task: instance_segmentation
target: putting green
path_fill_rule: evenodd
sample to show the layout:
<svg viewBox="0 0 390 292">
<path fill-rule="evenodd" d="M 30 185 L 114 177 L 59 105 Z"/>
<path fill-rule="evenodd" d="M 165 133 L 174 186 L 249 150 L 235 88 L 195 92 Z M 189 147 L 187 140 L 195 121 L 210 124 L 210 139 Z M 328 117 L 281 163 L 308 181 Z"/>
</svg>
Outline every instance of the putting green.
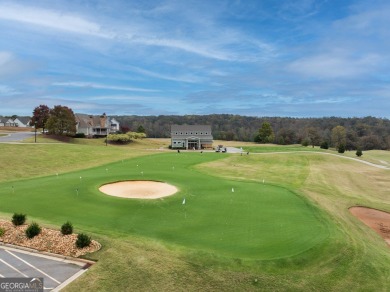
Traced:
<svg viewBox="0 0 390 292">
<path fill-rule="evenodd" d="M 68 220 L 81 229 L 101 233 L 117 234 L 126 233 L 138 235 L 230 257 L 254 259 L 267 259 L 287 257 L 298 254 L 311 248 L 325 239 L 328 235 L 326 224 L 317 214 L 317 210 L 290 190 L 276 186 L 251 182 L 231 181 L 215 176 L 209 176 L 193 168 L 197 164 L 219 159 L 224 156 L 213 153 L 166 153 L 121 161 L 115 163 L 81 171 L 40 178 L 0 184 L 1 212 L 22 212 L 32 217 L 41 219 L 56 224 L 61 224 Z M 101 185 L 112 182 L 126 180 L 158 180 L 177 186 L 180 191 L 172 196 L 157 200 L 127 199 L 107 196 L 98 190 Z"/>
</svg>

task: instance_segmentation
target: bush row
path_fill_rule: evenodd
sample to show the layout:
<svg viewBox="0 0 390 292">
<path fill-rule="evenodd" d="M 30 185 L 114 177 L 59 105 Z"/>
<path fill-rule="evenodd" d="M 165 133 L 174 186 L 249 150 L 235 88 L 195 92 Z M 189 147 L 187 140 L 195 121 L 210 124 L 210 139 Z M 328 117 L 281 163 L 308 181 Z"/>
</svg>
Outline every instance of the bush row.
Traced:
<svg viewBox="0 0 390 292">
<path fill-rule="evenodd" d="M 146 133 L 128 132 L 125 134 L 109 134 L 107 138 L 107 140 L 111 143 L 125 144 L 130 142 L 135 139 L 141 139 L 146 137 Z"/>
<path fill-rule="evenodd" d="M 41 230 L 41 227 L 36 222 L 32 222 L 27 228 L 25 232 L 26 236 L 30 239 L 40 234 Z M 91 242 L 91 238 L 87 235 L 83 233 L 79 233 L 77 237 L 76 243 L 75 243 L 77 248 L 83 248 L 89 246 Z M 23 225 L 26 221 L 26 215 L 24 214 L 18 213 L 14 213 L 11 220 L 14 226 L 18 226 Z M 68 235 L 73 233 L 73 225 L 68 221 L 62 225 L 61 228 L 61 233 L 64 235 Z M 3 234 L 4 236 L 5 230 L 2 228 L 0 228 L 0 238 Z"/>
</svg>

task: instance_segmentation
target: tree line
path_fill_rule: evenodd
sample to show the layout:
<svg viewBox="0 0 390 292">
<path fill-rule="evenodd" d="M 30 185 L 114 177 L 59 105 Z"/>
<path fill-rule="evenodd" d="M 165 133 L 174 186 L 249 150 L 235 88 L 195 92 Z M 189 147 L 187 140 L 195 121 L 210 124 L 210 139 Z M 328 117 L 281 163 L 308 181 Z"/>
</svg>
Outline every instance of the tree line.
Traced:
<svg viewBox="0 0 390 292">
<path fill-rule="evenodd" d="M 183 124 L 193 125 L 200 124 L 211 125 L 214 139 L 219 140 L 253 141 L 261 143 L 273 143 L 282 145 L 297 144 L 319 146 L 326 143 L 329 147 L 333 147 L 338 148 L 340 144 L 347 150 L 353 150 L 357 149 L 368 150 L 377 149 L 390 150 L 390 119 L 371 117 L 371 116 L 360 118 L 355 117 L 351 118 L 330 117 L 318 118 L 265 117 L 253 117 L 225 114 L 213 114 L 211 115 L 186 115 L 182 116 L 174 115 L 146 116 L 114 116 L 121 126 L 122 132 L 136 131 L 141 127 L 149 137 L 156 138 L 170 138 L 170 126 L 174 124 L 185 125 Z M 260 139 L 261 129 L 265 123 L 268 123 L 272 133 L 265 141 Z"/>
<path fill-rule="evenodd" d="M 331 147 L 348 150 L 371 150 L 375 149 L 390 150 L 390 120 L 385 118 L 367 117 L 359 118 L 355 117 L 351 118 L 330 117 L 318 118 L 265 117 L 254 117 L 225 114 L 214 114 L 210 115 L 182 115 L 138 116 L 134 115 L 128 116 L 113 116 L 120 124 L 122 133 L 134 132 L 145 133 L 147 137 L 156 138 L 170 138 L 170 126 L 174 124 L 183 125 L 211 125 L 214 139 L 219 140 L 253 141 L 260 143 L 273 143 L 282 145 L 297 144 L 319 146 L 324 148 Z M 76 135 L 76 124 L 73 110 L 68 107 L 59 105 L 50 109 L 45 105 L 39 105 L 33 111 L 32 123 L 35 127 L 47 129 L 50 133 L 60 135 Z"/>
</svg>

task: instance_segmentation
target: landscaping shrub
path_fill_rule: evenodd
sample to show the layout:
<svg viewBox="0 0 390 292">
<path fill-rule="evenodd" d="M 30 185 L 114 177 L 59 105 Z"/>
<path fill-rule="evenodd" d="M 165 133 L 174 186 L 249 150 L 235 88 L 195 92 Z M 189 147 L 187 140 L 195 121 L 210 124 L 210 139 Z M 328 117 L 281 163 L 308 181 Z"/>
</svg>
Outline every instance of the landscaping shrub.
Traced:
<svg viewBox="0 0 390 292">
<path fill-rule="evenodd" d="M 14 213 L 12 219 L 12 223 L 16 226 L 23 225 L 25 223 L 26 219 L 26 215 L 24 214 Z"/>
<path fill-rule="evenodd" d="M 74 136 L 74 138 L 84 138 L 87 136 L 83 133 L 76 133 Z"/>
<path fill-rule="evenodd" d="M 338 148 L 338 153 L 344 153 L 345 151 L 345 145 L 344 144 L 340 144 Z"/>
<path fill-rule="evenodd" d="M 30 239 L 34 237 L 40 233 L 41 232 L 41 228 L 37 223 L 33 222 L 27 228 L 25 232 L 26 236 Z"/>
<path fill-rule="evenodd" d="M 363 154 L 362 150 L 359 148 L 358 150 L 357 148 L 356 155 L 356 156 L 361 157 Z"/>
<path fill-rule="evenodd" d="M 73 233 L 73 227 L 72 225 L 69 221 L 65 223 L 61 226 L 61 233 L 64 235 L 68 235 Z"/>
<path fill-rule="evenodd" d="M 108 139 L 108 142 L 116 144 L 127 144 L 131 142 L 135 139 L 141 139 L 146 138 L 146 134 L 144 133 L 130 132 L 125 133 L 127 134 L 109 134 L 106 139 Z"/>
<path fill-rule="evenodd" d="M 0 237 L 2 237 L 4 235 L 5 231 L 5 229 L 0 227 Z"/>
<path fill-rule="evenodd" d="M 89 246 L 91 242 L 91 238 L 85 234 L 83 233 L 79 233 L 81 234 L 78 234 L 76 242 L 76 247 L 79 248 L 83 248 Z"/>
<path fill-rule="evenodd" d="M 302 146 L 306 147 L 310 144 L 310 140 L 308 138 L 304 138 L 306 139 L 303 139 L 302 144 L 301 142 Z"/>
<path fill-rule="evenodd" d="M 321 143 L 320 148 L 323 149 L 328 149 L 329 147 L 328 142 L 325 141 Z"/>
</svg>

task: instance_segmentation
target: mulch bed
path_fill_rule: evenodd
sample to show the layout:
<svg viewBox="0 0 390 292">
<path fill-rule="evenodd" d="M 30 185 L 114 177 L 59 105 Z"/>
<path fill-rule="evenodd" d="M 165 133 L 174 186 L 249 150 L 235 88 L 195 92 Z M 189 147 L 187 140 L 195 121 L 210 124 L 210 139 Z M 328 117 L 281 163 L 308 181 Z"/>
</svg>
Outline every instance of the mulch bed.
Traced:
<svg viewBox="0 0 390 292">
<path fill-rule="evenodd" d="M 11 221 L 0 220 L 0 227 L 5 230 L 4 234 L 0 238 L 0 242 L 29 248 L 41 251 L 72 257 L 78 257 L 85 254 L 94 252 L 100 249 L 102 245 L 93 239 L 89 246 L 81 249 L 77 248 L 75 243 L 77 239 L 77 234 L 63 235 L 60 231 L 41 227 L 41 233 L 31 239 L 27 238 L 25 231 L 29 225 L 14 226 Z"/>
</svg>

